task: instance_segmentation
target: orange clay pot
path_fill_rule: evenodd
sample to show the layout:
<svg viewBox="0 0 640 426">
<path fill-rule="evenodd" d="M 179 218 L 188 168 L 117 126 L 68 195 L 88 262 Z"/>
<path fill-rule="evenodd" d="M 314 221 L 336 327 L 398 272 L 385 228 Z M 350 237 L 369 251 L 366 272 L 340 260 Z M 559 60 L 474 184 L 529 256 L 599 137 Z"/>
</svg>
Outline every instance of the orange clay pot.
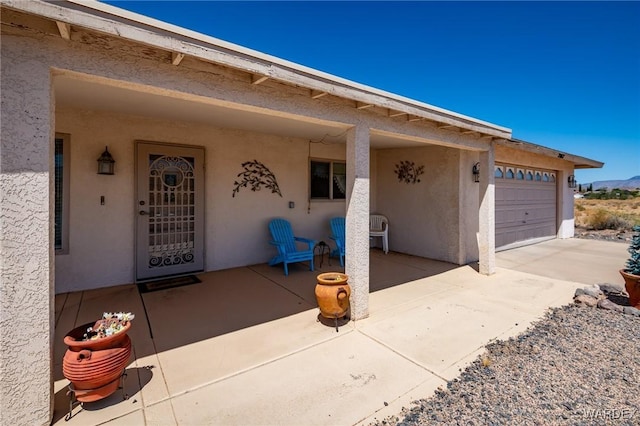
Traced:
<svg viewBox="0 0 640 426">
<path fill-rule="evenodd" d="M 63 374 L 72 384 L 71 388 L 79 402 L 93 402 L 109 396 L 118 389 L 120 379 L 129 361 L 132 349 L 131 340 L 127 334 L 132 322 L 128 322 L 121 331 L 111 336 L 93 340 L 82 341 L 82 336 L 93 323 L 89 323 L 76 328 L 65 336 L 64 341 L 69 347 L 63 358 Z"/>
<path fill-rule="evenodd" d="M 348 283 L 348 275 L 334 272 L 328 272 L 317 275 L 317 284 L 315 288 L 315 293 L 321 315 L 326 318 L 334 319 L 344 317 L 347 313 L 349 308 L 351 289 Z"/>
<path fill-rule="evenodd" d="M 631 274 L 623 270 L 619 270 L 620 273 L 624 279 L 625 283 L 625 289 L 629 295 L 629 299 L 630 305 L 640 310 L 640 276 Z"/>
</svg>

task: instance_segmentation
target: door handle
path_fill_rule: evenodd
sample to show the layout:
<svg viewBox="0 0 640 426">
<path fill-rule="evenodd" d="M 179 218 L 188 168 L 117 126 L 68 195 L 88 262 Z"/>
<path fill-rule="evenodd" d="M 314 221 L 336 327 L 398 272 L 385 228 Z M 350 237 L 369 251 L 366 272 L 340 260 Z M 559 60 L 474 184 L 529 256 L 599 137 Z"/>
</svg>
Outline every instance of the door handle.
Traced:
<svg viewBox="0 0 640 426">
<path fill-rule="evenodd" d="M 139 215 L 143 216 L 148 215 L 149 215 L 149 213 L 145 211 L 141 210 L 139 211 Z"/>
</svg>

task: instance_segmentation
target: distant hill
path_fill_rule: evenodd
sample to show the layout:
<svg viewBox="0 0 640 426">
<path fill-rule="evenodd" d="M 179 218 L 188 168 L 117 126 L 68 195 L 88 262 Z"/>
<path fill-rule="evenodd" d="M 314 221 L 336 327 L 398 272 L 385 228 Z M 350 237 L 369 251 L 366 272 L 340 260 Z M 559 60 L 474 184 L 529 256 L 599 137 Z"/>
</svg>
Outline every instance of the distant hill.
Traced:
<svg viewBox="0 0 640 426">
<path fill-rule="evenodd" d="M 640 175 L 632 177 L 626 180 L 618 180 L 598 181 L 592 182 L 593 190 L 596 190 L 605 188 L 610 190 L 615 188 L 624 189 L 628 189 L 630 190 L 640 188 Z M 591 184 L 584 184 L 583 182 L 582 187 L 584 188 L 589 186 Z"/>
</svg>

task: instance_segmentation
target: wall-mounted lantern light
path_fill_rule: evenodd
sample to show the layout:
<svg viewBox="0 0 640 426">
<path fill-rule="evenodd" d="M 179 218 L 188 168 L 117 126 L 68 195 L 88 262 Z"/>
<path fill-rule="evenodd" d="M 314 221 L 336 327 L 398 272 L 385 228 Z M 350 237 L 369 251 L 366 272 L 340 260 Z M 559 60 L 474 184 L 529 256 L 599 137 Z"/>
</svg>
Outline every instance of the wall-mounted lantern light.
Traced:
<svg viewBox="0 0 640 426">
<path fill-rule="evenodd" d="M 577 182 L 574 175 L 569 175 L 568 180 L 568 187 L 571 188 L 576 188 L 577 184 Z"/>
<path fill-rule="evenodd" d="M 480 164 L 481 163 L 477 162 L 473 165 L 472 171 L 474 182 L 478 183 L 480 180 Z"/>
<path fill-rule="evenodd" d="M 98 159 L 98 174 L 110 175 L 114 175 L 114 167 L 115 161 L 111 155 L 108 151 L 107 147 L 105 147 L 105 151 L 102 154 Z"/>
</svg>

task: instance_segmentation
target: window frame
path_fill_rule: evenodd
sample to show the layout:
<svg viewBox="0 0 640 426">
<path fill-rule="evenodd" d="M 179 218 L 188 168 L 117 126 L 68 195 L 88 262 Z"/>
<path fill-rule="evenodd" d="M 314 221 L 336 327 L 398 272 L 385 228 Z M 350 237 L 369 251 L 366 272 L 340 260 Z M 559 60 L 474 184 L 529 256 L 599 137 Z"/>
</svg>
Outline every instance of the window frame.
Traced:
<svg viewBox="0 0 640 426">
<path fill-rule="evenodd" d="M 70 134 L 56 133 L 54 138 L 53 173 L 54 191 L 53 195 L 54 199 L 54 221 L 53 244 L 56 255 L 69 253 L 69 231 L 70 179 Z M 60 140 L 62 151 L 62 174 L 61 178 L 62 196 L 60 201 L 58 201 L 58 168 L 56 165 L 56 154 L 59 142 Z M 59 242 L 56 231 L 56 227 L 59 222 L 62 228 Z M 60 208 L 60 212 L 58 214 L 58 208 Z"/>
<path fill-rule="evenodd" d="M 314 201 L 342 201 L 346 200 L 346 192 L 344 198 L 334 198 L 333 184 L 334 172 L 334 164 L 336 163 L 343 164 L 345 168 L 345 177 L 346 175 L 346 167 L 347 165 L 345 160 L 330 159 L 314 158 L 310 158 L 309 161 L 309 174 L 308 172 L 309 182 L 308 188 L 309 194 L 309 200 Z M 312 193 L 312 163 L 329 163 L 329 197 L 314 197 Z"/>
</svg>

